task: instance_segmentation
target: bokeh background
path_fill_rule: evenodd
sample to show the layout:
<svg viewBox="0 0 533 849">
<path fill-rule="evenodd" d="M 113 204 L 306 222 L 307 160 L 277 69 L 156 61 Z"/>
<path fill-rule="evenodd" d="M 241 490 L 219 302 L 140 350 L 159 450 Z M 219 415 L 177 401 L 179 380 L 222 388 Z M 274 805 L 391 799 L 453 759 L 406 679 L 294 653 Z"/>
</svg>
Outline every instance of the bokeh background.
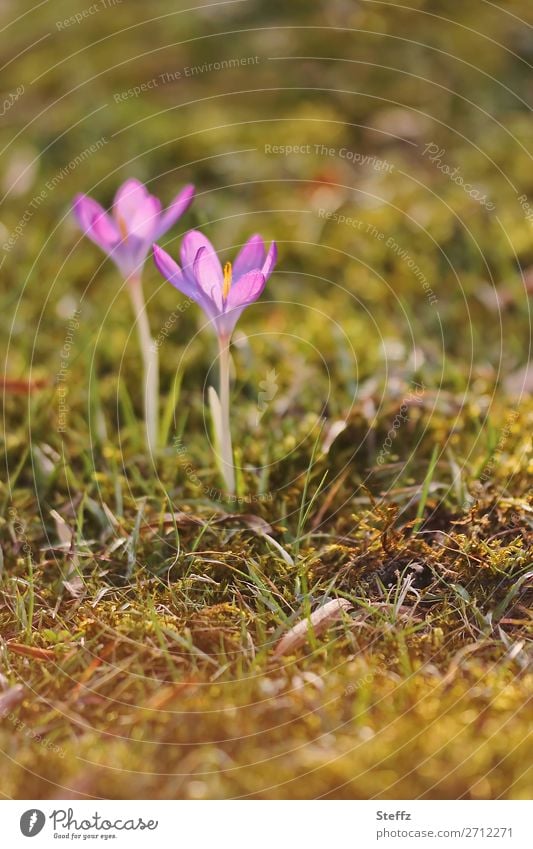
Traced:
<svg viewBox="0 0 533 849">
<path fill-rule="evenodd" d="M 8 251 L 2 269 L 8 298 L 17 303 L 22 287 L 40 296 L 23 298 L 11 329 L 12 310 L 4 311 L 12 372 L 30 361 L 37 373 L 64 331 L 65 297 L 78 299 L 98 324 L 103 314 L 117 345 L 124 345 L 130 330 L 129 313 L 121 307 L 115 272 L 88 244 L 78 244 L 69 209 L 74 192 L 87 191 L 107 206 L 121 180 L 134 174 L 167 202 L 185 181 L 198 184 L 199 199 L 181 228 L 203 225 L 218 247 L 229 250 L 257 230 L 280 242 L 280 269 L 268 292 L 277 300 L 304 302 L 298 311 L 274 307 L 255 311 L 261 325 L 281 330 L 308 320 L 306 339 L 324 352 L 336 354 L 335 331 L 304 315 L 311 293 L 313 306 L 334 318 L 347 316 L 350 338 L 364 341 L 356 350 L 358 380 L 383 374 L 383 340 L 403 345 L 403 358 L 424 358 L 434 377 L 468 382 L 472 366 L 492 382 L 528 361 L 527 293 L 520 273 L 531 265 L 531 222 L 518 198 L 530 190 L 528 25 L 520 22 L 521 5 L 470 4 L 458 14 L 454 3 L 415 3 L 410 8 L 388 3 L 279 4 L 248 2 L 207 5 L 192 11 L 155 3 L 148 16 L 142 3 L 125 2 L 74 9 L 71 4 L 45 3 L 24 13 L 4 3 L 3 90 L 16 99 L 2 117 L 3 242 L 23 222 L 22 234 Z M 177 300 L 148 264 L 147 281 L 155 333 Z M 175 333 L 164 351 L 172 373 L 178 346 L 195 320 L 192 315 L 183 320 L 184 333 Z M 333 402 L 338 410 L 351 401 L 353 385 L 337 385 Z M 475 201 L 439 165 L 459 174 L 486 202 Z M 515 309 L 502 317 L 494 290 L 503 286 Z M 439 302 L 433 307 L 407 260 L 415 263 Z M 324 218 L 324 211 L 341 213 L 359 223 L 339 224 Z M 97 350 L 105 373 L 110 347 L 104 343 Z M 180 234 L 177 230 L 165 242 L 177 252 Z M 46 318 L 46 333 L 26 333 Z M 286 154 L 287 145 L 304 151 Z M 398 250 L 385 246 L 392 237 Z"/>
</svg>

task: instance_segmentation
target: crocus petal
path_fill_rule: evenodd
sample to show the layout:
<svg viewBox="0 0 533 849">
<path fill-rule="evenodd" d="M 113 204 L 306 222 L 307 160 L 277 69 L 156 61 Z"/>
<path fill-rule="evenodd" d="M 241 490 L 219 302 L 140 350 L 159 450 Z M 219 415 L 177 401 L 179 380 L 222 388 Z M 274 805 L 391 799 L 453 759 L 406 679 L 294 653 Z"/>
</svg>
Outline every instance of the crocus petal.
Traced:
<svg viewBox="0 0 533 849">
<path fill-rule="evenodd" d="M 85 231 L 91 226 L 94 218 L 98 216 L 105 216 L 106 212 L 98 203 L 88 196 L 80 193 L 75 196 L 73 204 L 73 211 L 81 229 Z"/>
<path fill-rule="evenodd" d="M 228 311 L 245 306 L 257 300 L 263 291 L 266 282 L 266 278 L 262 272 L 256 270 L 248 272 L 235 281 L 231 287 L 225 303 L 225 310 Z"/>
<path fill-rule="evenodd" d="M 195 281 L 202 292 L 211 300 L 218 311 L 222 311 L 223 307 L 222 288 L 222 280 L 217 278 L 217 265 L 220 272 L 220 277 L 222 277 L 220 263 L 215 255 L 210 253 L 205 247 L 201 247 L 196 255 L 193 266 L 193 270 Z"/>
<path fill-rule="evenodd" d="M 219 336 L 225 336 L 230 338 L 239 319 L 244 309 L 258 298 L 262 292 L 266 283 L 266 279 L 260 271 L 252 271 L 241 277 L 233 284 L 231 288 L 224 306 L 224 311 L 216 319 L 216 328 Z"/>
<path fill-rule="evenodd" d="M 140 239 L 135 236 L 129 236 L 127 240 L 122 240 L 113 253 L 112 257 L 123 273 L 127 277 L 132 274 L 141 272 L 150 248 L 150 242 L 145 239 Z"/>
<path fill-rule="evenodd" d="M 156 238 L 160 238 L 165 233 L 166 233 L 188 208 L 192 202 L 195 191 L 194 185 L 189 184 L 173 199 L 168 208 L 162 214 L 159 221 L 156 234 Z"/>
<path fill-rule="evenodd" d="M 216 319 L 218 315 L 218 311 L 212 302 L 195 283 L 189 282 L 176 262 L 162 249 L 154 243 L 153 247 L 155 264 L 162 275 L 187 297 L 195 301 L 202 309 L 213 328 L 216 328 Z"/>
<path fill-rule="evenodd" d="M 113 209 L 113 214 L 116 221 L 123 221 L 129 231 L 130 227 L 130 223 L 133 219 L 137 211 L 150 196 L 145 186 L 139 180 L 132 178 L 124 182 L 115 195 Z"/>
<path fill-rule="evenodd" d="M 102 249 L 108 254 L 120 240 L 120 235 L 112 219 L 98 203 L 91 198 L 82 194 L 78 194 L 75 198 L 73 207 L 73 211 L 78 222 L 84 233 Z"/>
<path fill-rule="evenodd" d="M 276 263 L 277 259 L 277 246 L 275 242 L 272 242 L 270 246 L 269 250 L 264 263 L 261 270 L 266 279 L 269 277 Z"/>
<path fill-rule="evenodd" d="M 128 222 L 128 235 L 136 236 L 137 238 L 142 240 L 146 239 L 150 241 L 154 238 L 157 231 L 161 209 L 161 203 L 155 196 L 149 195 L 139 206 Z"/>
<path fill-rule="evenodd" d="M 196 292 L 191 284 L 185 278 L 180 267 L 165 250 L 154 244 L 153 249 L 155 265 L 161 274 L 180 291 L 185 295 L 197 301 Z"/>
<path fill-rule="evenodd" d="M 247 241 L 238 254 L 233 264 L 233 277 L 237 278 L 253 270 L 261 269 L 265 260 L 265 246 L 261 235 L 255 234 Z"/>
<path fill-rule="evenodd" d="M 200 250 L 204 248 L 206 256 L 204 262 L 209 264 L 212 279 L 209 286 L 208 294 L 210 294 L 210 288 L 216 282 L 221 289 L 223 282 L 223 274 L 221 265 L 217 255 L 209 239 L 200 232 L 195 230 L 190 230 L 186 234 L 182 242 L 180 254 L 184 275 L 189 279 L 194 279 L 194 264 Z"/>
</svg>

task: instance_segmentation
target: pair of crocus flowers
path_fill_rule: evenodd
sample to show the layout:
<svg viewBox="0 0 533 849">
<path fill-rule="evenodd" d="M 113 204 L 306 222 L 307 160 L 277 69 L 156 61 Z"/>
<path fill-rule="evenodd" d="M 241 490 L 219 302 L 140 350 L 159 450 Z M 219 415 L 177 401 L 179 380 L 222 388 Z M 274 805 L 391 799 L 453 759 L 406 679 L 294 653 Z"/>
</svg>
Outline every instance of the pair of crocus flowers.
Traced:
<svg viewBox="0 0 533 849">
<path fill-rule="evenodd" d="M 188 208 L 194 198 L 194 186 L 188 184 L 163 212 L 160 200 L 149 193 L 144 185 L 134 178 L 125 182 L 116 193 L 111 213 L 107 213 L 93 198 L 80 194 L 74 200 L 74 212 L 82 231 L 114 261 L 128 286 L 135 314 L 144 366 L 146 441 L 151 452 L 156 449 L 158 432 L 158 354 L 150 333 L 142 287 L 142 273 L 145 261 L 152 247 L 156 266 L 162 275 L 182 293 L 200 306 L 217 337 L 219 345 L 219 395 L 211 386 L 209 393 L 218 460 L 227 490 L 232 494 L 235 489 L 235 477 L 231 442 L 229 392 L 229 346 L 235 326 L 243 310 L 259 298 L 276 262 L 277 252 L 274 242 L 267 251 L 262 237 L 256 234 L 249 239 L 238 254 L 233 264 L 228 261 L 223 268 L 210 241 L 200 231 L 190 230 L 184 237 L 180 251 L 181 266 L 155 242 L 166 233 Z"/>
</svg>

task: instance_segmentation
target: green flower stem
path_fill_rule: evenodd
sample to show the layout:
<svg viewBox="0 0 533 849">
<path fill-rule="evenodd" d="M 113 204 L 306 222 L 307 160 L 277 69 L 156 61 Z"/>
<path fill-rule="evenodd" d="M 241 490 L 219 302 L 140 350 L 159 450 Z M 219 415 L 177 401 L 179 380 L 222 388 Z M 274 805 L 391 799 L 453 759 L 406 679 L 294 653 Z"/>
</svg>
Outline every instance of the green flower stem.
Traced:
<svg viewBox="0 0 533 849">
<path fill-rule="evenodd" d="M 235 494 L 235 475 L 230 424 L 230 338 L 225 336 L 219 336 L 219 380 L 220 420 L 220 431 L 218 438 L 222 466 L 221 470 L 228 494 Z"/>
<path fill-rule="evenodd" d="M 135 316 L 144 370 L 144 404 L 146 439 L 149 452 L 153 454 L 157 448 L 158 436 L 159 374 L 158 350 L 151 336 L 142 285 L 141 275 L 134 275 L 128 279 L 128 287 Z"/>
</svg>

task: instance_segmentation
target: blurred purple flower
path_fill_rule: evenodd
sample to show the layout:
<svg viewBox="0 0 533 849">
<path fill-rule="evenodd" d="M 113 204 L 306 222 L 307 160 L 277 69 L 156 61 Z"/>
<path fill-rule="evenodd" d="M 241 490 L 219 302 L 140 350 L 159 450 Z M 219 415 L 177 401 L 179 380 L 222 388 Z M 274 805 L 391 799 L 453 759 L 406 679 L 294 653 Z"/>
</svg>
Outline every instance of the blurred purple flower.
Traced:
<svg viewBox="0 0 533 849">
<path fill-rule="evenodd" d="M 107 213 L 95 200 L 80 193 L 74 199 L 73 212 L 83 232 L 113 260 L 126 281 L 135 316 L 144 368 L 144 398 L 146 437 L 148 449 L 153 452 L 157 446 L 158 434 L 159 379 L 158 372 L 158 350 L 152 341 L 142 286 L 142 276 L 143 266 L 153 241 L 163 235 L 187 209 L 192 201 L 195 189 L 193 185 L 186 185 L 164 212 L 158 198 L 150 194 L 144 185 L 136 179 L 129 179 L 117 190 L 111 213 Z"/>
<path fill-rule="evenodd" d="M 111 213 L 107 213 L 96 201 L 86 195 L 78 194 L 74 201 L 73 210 L 82 231 L 114 261 L 125 278 L 142 273 L 142 267 L 153 242 L 167 232 L 191 204 L 195 190 L 193 185 L 189 184 L 175 197 L 167 209 L 163 212 L 159 199 L 149 193 L 145 186 L 136 179 L 128 179 L 117 191 Z"/>
<path fill-rule="evenodd" d="M 154 255 L 155 263 L 162 276 L 169 280 L 179 291 L 199 304 L 221 339 L 229 340 L 243 309 L 259 298 L 276 262 L 278 249 L 273 241 L 267 253 L 262 237 L 256 234 L 251 237 L 238 254 L 233 265 L 228 261 L 223 268 L 211 243 L 201 232 L 190 230 L 183 239 L 180 255 L 182 268 L 161 248 L 154 244 Z"/>
</svg>

